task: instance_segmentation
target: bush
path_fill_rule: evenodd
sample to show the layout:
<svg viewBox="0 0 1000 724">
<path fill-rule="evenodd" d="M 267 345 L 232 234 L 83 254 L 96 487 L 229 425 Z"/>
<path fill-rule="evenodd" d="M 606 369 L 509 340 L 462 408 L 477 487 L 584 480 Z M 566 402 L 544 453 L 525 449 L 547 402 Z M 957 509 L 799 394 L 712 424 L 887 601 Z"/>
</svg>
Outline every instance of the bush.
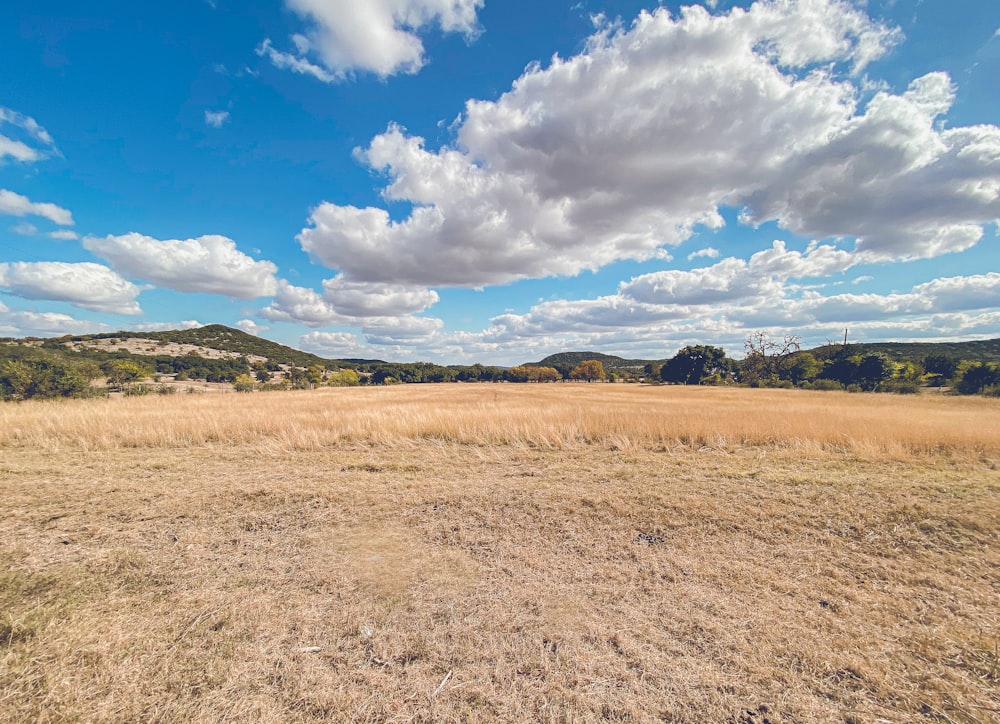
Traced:
<svg viewBox="0 0 1000 724">
<path fill-rule="evenodd" d="M 900 394 L 918 394 L 920 391 L 920 386 L 917 382 L 905 380 L 894 380 L 883 383 L 879 390 L 880 392 Z"/>
<path fill-rule="evenodd" d="M 247 374 L 238 375 L 233 383 L 234 390 L 237 392 L 246 393 L 253 392 L 255 387 L 254 379 Z"/>
<path fill-rule="evenodd" d="M 811 382 L 804 383 L 802 386 L 803 389 L 808 389 L 822 391 L 842 391 L 845 389 L 843 384 L 835 380 L 818 378 Z"/>
</svg>

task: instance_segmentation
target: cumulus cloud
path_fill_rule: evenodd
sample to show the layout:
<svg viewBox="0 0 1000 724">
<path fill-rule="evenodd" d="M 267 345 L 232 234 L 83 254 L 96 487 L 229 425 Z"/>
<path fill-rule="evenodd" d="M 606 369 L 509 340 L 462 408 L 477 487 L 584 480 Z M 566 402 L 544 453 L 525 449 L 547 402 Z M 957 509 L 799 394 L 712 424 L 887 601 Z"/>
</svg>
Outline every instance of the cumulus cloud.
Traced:
<svg viewBox="0 0 1000 724">
<path fill-rule="evenodd" d="M 341 359 L 378 359 L 388 350 L 373 346 L 359 339 L 357 335 L 345 332 L 320 332 L 314 331 L 302 336 L 300 342 L 302 349 L 328 358 Z M 404 354 L 408 354 L 409 350 L 401 350 Z"/>
<path fill-rule="evenodd" d="M 137 233 L 131 233 L 120 236 L 87 237 L 82 241 L 85 248 L 107 260 L 122 274 L 179 291 L 217 294 L 247 299 L 272 295 L 279 289 L 275 275 L 277 268 L 271 261 L 257 261 L 239 251 L 234 241 L 224 236 L 208 235 L 186 240 L 160 240 Z"/>
<path fill-rule="evenodd" d="M 38 337 L 51 337 L 55 336 L 93 334 L 114 331 L 108 325 L 86 320 L 78 320 L 69 315 L 60 313 L 42 312 L 31 310 L 11 310 L 0 302 L 0 336 L 21 337 L 33 336 Z"/>
<path fill-rule="evenodd" d="M 424 287 L 364 282 L 353 282 L 340 275 L 323 282 L 323 299 L 341 315 L 353 317 L 398 316 L 422 311 L 440 300 L 437 293 Z"/>
<path fill-rule="evenodd" d="M 136 298 L 142 290 L 105 266 L 96 263 L 36 262 L 0 263 L 0 287 L 15 295 L 26 299 L 64 301 L 81 308 L 99 312 L 128 315 L 142 314 Z"/>
<path fill-rule="evenodd" d="M 272 321 L 285 321 L 303 324 L 312 327 L 319 327 L 345 323 L 349 321 L 339 313 L 314 290 L 293 285 L 284 280 L 279 280 L 273 301 L 259 312 L 260 316 Z"/>
<path fill-rule="evenodd" d="M 52 203 L 37 203 L 24 196 L 5 189 L 0 189 L 0 213 L 21 217 L 28 216 L 39 216 L 47 219 L 58 225 L 69 226 L 74 224 L 71 212 Z"/>
<path fill-rule="evenodd" d="M 256 336 L 270 329 L 270 327 L 264 325 L 260 325 L 249 319 L 238 320 L 235 326 L 239 329 L 249 334 Z"/>
<path fill-rule="evenodd" d="M 7 108 L 0 106 L 0 162 L 7 158 L 26 163 L 37 161 L 58 153 L 53 140 L 46 130 L 32 118 Z"/>
<path fill-rule="evenodd" d="M 443 322 L 437 318 L 413 316 L 413 312 L 420 311 L 438 300 L 435 292 L 423 289 L 395 288 L 353 284 L 338 277 L 324 282 L 324 294 L 280 280 L 274 300 L 259 312 L 260 316 L 273 321 L 288 321 L 312 327 L 343 325 L 360 327 L 372 343 L 385 344 L 423 339 L 443 328 Z"/>
<path fill-rule="evenodd" d="M 81 237 L 76 232 L 69 230 L 57 230 L 48 233 L 47 236 L 55 240 L 77 240 Z"/>
<path fill-rule="evenodd" d="M 352 0 L 286 0 L 286 5 L 306 20 L 306 32 L 291 37 L 295 53 L 276 50 L 269 39 L 265 39 L 257 49 L 258 55 L 266 56 L 277 67 L 312 76 L 326 84 L 341 80 L 354 71 L 370 72 L 382 77 L 403 73 L 416 73 L 425 63 L 424 48 L 418 33 L 436 24 L 444 32 L 459 32 L 471 39 L 477 32 L 477 13 L 485 0 L 367 0 L 363 3 Z"/>
<path fill-rule="evenodd" d="M 707 247 L 690 253 L 686 258 L 690 261 L 699 258 L 706 258 L 713 259 L 718 258 L 720 254 L 719 250 L 712 247 Z"/>
<path fill-rule="evenodd" d="M 227 111 L 215 111 L 205 110 L 204 117 L 206 125 L 215 128 L 220 128 L 230 119 L 230 113 Z"/>
<path fill-rule="evenodd" d="M 806 238 L 848 238 L 868 261 L 927 257 L 968 248 L 982 236 L 982 225 L 1000 217 L 1000 128 L 989 125 L 943 130 L 939 122 L 955 95 L 949 77 L 936 72 L 915 80 L 902 95 L 881 91 L 862 109 L 854 75 L 900 40 L 899 32 L 875 22 L 852 5 L 836 0 L 760 0 L 748 10 L 737 8 L 719 16 L 693 5 L 674 17 L 664 8 L 641 14 L 629 28 L 601 27 L 580 55 L 529 68 L 498 101 L 468 101 L 454 144 L 432 152 L 422 139 L 393 124 L 357 156 L 388 177 L 385 199 L 411 203 L 412 213 L 397 221 L 383 208 L 318 204 L 298 238 L 304 250 L 354 283 L 481 287 L 529 278 L 574 274 L 625 259 L 644 261 L 689 238 L 698 226 L 723 227 L 720 206 L 741 209 L 744 224 L 772 221 Z"/>
</svg>

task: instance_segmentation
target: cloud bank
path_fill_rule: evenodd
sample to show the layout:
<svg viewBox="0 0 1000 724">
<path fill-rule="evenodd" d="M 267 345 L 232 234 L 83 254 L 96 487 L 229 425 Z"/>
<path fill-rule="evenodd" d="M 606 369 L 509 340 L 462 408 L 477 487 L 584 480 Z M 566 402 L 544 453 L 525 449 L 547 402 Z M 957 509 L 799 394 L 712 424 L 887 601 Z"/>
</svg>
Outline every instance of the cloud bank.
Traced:
<svg viewBox="0 0 1000 724">
<path fill-rule="evenodd" d="M 742 223 L 758 225 L 771 220 L 805 238 L 855 238 L 857 253 L 869 260 L 924 258 L 966 249 L 982 238 L 982 225 L 1000 216 L 1000 128 L 986 125 L 943 130 L 939 121 L 954 99 L 954 86 L 943 72 L 918 77 L 903 94 L 880 91 L 864 104 L 852 77 L 899 42 L 899 32 L 875 22 L 853 6 L 836 0 L 764 1 L 717 16 L 695 5 L 674 18 L 666 9 L 641 14 L 630 28 L 603 27 L 580 55 L 529 68 L 498 101 L 468 101 L 454 145 L 428 151 L 424 141 L 393 124 L 357 154 L 368 166 L 387 175 L 384 198 L 414 205 L 408 217 L 394 221 L 385 209 L 320 203 L 299 236 L 303 250 L 353 283 L 480 287 L 524 279 L 576 274 L 621 260 L 650 260 L 688 239 L 698 227 L 723 227 L 722 206 L 740 210 Z"/>
</svg>

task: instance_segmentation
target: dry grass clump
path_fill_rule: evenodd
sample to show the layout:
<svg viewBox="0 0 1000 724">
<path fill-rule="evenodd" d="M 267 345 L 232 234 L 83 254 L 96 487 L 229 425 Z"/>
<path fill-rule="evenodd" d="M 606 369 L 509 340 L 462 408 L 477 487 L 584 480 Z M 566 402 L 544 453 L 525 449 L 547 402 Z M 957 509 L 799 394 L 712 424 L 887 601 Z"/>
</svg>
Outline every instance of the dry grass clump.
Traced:
<svg viewBox="0 0 1000 724">
<path fill-rule="evenodd" d="M 983 428 L 995 423 L 995 408 L 958 401 L 765 393 L 689 395 L 689 391 L 579 386 L 554 391 L 468 386 L 444 394 L 428 388 L 195 398 L 176 408 L 159 399 L 96 404 L 97 419 L 79 405 L 4 405 L 27 413 L 14 434 L 2 424 L 0 547 L 0 721 L 474 721 L 875 722 L 988 722 L 1000 719 L 1000 485 L 993 440 L 948 438 L 946 450 L 924 437 L 969 415 Z M 760 410 L 774 403 L 815 420 L 780 438 L 781 416 Z M 830 423 L 852 406 L 861 422 L 850 437 L 831 437 Z M 716 417 L 721 434 L 698 441 L 696 430 L 711 423 L 681 408 Z M 189 414 L 189 448 L 180 436 L 180 414 Z M 736 420 L 735 410 L 758 410 L 758 422 Z M 156 412 L 166 416 L 159 438 L 151 428 Z M 268 421 L 229 417 L 270 412 Z M 875 420 L 900 422 L 888 433 Z"/>
</svg>

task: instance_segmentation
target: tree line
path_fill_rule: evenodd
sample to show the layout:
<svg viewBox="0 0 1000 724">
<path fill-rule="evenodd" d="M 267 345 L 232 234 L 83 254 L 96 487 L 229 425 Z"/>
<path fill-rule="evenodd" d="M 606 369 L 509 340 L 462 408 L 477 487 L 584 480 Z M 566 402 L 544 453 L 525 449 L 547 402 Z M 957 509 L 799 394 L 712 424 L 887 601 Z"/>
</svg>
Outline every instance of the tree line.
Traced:
<svg viewBox="0 0 1000 724">
<path fill-rule="evenodd" d="M 731 359 L 720 346 L 688 345 L 663 362 L 648 362 L 643 368 L 606 370 L 599 359 L 586 359 L 577 363 L 527 364 L 506 368 L 485 365 L 443 366 L 431 363 L 391 363 L 358 360 L 356 364 L 327 361 L 298 367 L 269 360 L 251 362 L 246 355 L 210 359 L 193 352 L 181 356 L 132 354 L 126 351 L 71 350 L 53 345 L 0 345 L 0 400 L 96 396 L 116 391 L 128 394 L 176 391 L 175 387 L 154 384 L 161 379 L 231 383 L 237 391 L 293 389 L 339 386 L 465 382 L 549 383 L 569 380 L 591 382 L 614 381 L 699 385 L 740 385 L 752 387 L 795 387 L 807 389 L 892 392 L 903 393 L 917 392 L 923 386 L 948 387 L 961 394 L 1000 395 L 1000 363 L 964 360 L 949 354 L 928 354 L 919 360 L 895 361 L 884 352 L 873 352 L 851 345 L 830 345 L 810 351 L 801 350 L 797 336 L 773 337 L 757 331 L 745 339 L 743 360 Z M 104 384 L 92 384 L 103 377 Z"/>
</svg>

